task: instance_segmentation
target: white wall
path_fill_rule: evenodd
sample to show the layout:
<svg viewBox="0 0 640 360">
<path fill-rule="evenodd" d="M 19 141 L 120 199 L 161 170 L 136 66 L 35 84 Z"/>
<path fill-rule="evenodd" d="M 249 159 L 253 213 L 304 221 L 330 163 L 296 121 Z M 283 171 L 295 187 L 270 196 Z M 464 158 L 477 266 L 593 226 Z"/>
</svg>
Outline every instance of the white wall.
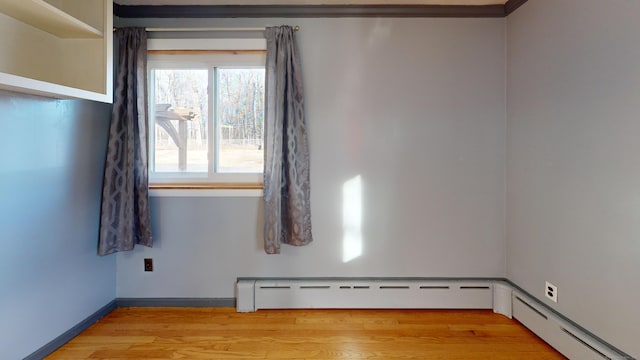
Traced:
<svg viewBox="0 0 640 360">
<path fill-rule="evenodd" d="M 640 2 L 623 0 L 536 0 L 528 2 L 508 18 L 508 167 L 507 196 L 508 278 L 580 325 L 635 357 L 640 357 L 640 318 L 636 309 L 640 301 L 640 47 L 638 43 Z M 558 286 L 559 303 L 555 304 L 543 298 L 545 279 Z"/>
<path fill-rule="evenodd" d="M 234 297 L 234 280 L 240 276 L 376 276 L 503 277 L 505 273 L 504 213 L 505 117 L 505 19 L 199 19 L 189 21 L 191 26 L 257 26 L 286 24 L 301 25 L 298 37 L 303 65 L 310 138 L 313 224 L 315 243 L 303 248 L 283 247 L 281 256 L 266 256 L 261 248 L 262 208 L 260 198 L 155 198 L 151 201 L 156 247 L 117 255 L 117 297 Z M 360 175 L 363 201 L 362 255 L 343 263 L 343 184 Z M 127 20 L 145 26 L 178 26 L 180 19 Z M 143 259 L 154 258 L 155 272 L 143 273 Z"/>
</svg>

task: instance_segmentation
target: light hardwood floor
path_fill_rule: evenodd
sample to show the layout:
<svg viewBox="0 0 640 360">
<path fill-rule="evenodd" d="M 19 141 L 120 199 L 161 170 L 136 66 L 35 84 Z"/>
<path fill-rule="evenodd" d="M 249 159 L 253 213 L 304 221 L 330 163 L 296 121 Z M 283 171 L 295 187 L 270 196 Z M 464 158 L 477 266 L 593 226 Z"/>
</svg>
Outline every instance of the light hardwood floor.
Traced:
<svg viewBox="0 0 640 360">
<path fill-rule="evenodd" d="M 236 313 L 234 309 L 194 308 L 119 308 L 51 355 L 47 359 L 250 359 L 484 359 L 536 359 L 566 359 L 516 321 L 482 310 L 263 310 L 253 313 Z"/>
</svg>

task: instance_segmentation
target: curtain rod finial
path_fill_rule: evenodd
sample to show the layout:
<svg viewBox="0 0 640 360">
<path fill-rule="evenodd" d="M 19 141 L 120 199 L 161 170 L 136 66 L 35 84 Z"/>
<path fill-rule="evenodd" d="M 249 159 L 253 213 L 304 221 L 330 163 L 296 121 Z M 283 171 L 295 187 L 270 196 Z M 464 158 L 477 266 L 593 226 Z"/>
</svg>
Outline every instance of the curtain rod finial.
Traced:
<svg viewBox="0 0 640 360">
<path fill-rule="evenodd" d="M 298 31 L 300 30 L 300 26 L 296 26 L 298 25 L 294 26 L 293 30 L 297 32 Z"/>
</svg>

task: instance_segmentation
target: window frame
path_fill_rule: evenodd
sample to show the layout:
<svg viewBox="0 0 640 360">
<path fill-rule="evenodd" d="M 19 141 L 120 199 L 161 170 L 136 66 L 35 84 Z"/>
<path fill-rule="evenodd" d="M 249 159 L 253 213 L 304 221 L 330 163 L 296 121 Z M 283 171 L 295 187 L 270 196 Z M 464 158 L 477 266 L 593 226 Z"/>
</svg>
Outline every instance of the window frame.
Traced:
<svg viewBox="0 0 640 360">
<path fill-rule="evenodd" d="M 155 149 L 155 136 L 150 133 L 149 140 L 149 179 L 150 189 L 163 190 L 175 189 L 190 190 L 217 189 L 229 190 L 234 189 L 251 190 L 262 189 L 263 177 L 263 172 L 216 172 L 215 165 L 218 155 L 215 150 L 219 136 L 216 121 L 218 110 L 216 106 L 218 94 L 214 90 L 218 68 L 264 68 L 266 53 L 266 39 L 149 39 L 148 44 L 149 55 L 147 60 L 148 84 L 149 91 L 148 96 L 149 126 L 154 132 L 156 127 L 154 114 L 155 100 L 153 77 L 153 69 L 199 69 L 207 71 L 208 83 L 208 119 L 207 130 L 208 154 L 209 162 L 207 172 L 153 172 Z M 189 54 L 180 54 L 180 50 L 197 50 Z M 157 54 L 158 51 L 176 52 L 171 54 Z"/>
</svg>

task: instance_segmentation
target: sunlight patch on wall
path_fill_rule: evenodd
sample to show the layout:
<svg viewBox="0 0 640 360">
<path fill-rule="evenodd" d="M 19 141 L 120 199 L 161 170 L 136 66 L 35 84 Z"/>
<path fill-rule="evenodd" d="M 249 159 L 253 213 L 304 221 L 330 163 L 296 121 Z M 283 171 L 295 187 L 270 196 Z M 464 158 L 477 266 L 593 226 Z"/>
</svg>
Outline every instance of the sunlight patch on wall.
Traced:
<svg viewBox="0 0 640 360">
<path fill-rule="evenodd" d="M 361 176 L 359 175 L 343 183 L 343 262 L 346 263 L 362 255 L 362 183 Z"/>
</svg>

